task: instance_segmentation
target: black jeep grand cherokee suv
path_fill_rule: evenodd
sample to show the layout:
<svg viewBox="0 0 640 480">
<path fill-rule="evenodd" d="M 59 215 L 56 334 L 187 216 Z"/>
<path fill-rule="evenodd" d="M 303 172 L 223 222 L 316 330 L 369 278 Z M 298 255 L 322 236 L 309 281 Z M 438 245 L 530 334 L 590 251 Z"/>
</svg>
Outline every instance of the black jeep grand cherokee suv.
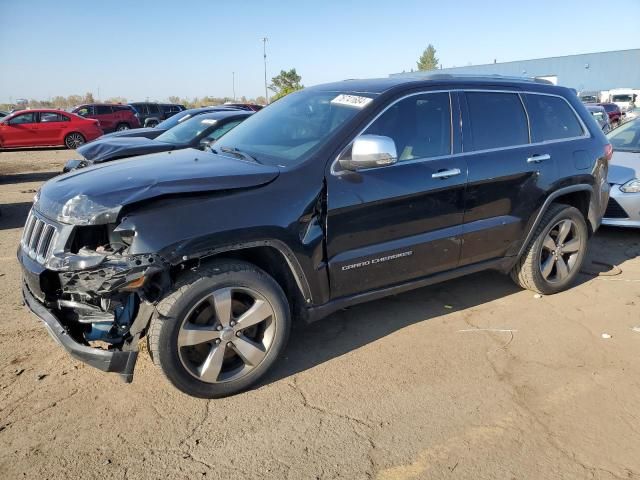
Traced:
<svg viewBox="0 0 640 480">
<path fill-rule="evenodd" d="M 583 262 L 589 237 L 598 228 L 608 197 L 607 162 L 612 150 L 598 127 L 572 91 L 541 82 L 495 78 L 469 78 L 438 75 L 420 79 L 394 78 L 366 81 L 347 81 L 310 88 L 288 96 L 251 117 L 212 146 L 211 153 L 190 149 L 113 162 L 54 178 L 41 188 L 26 224 L 18 255 L 24 271 L 23 297 L 31 310 L 44 321 L 52 334 L 72 355 L 100 369 L 132 378 L 140 338 L 146 335 L 152 359 L 178 389 L 200 398 L 230 395 L 255 383 L 272 366 L 285 347 L 293 318 L 314 321 L 340 308 L 485 269 L 507 272 L 521 286 L 547 295 L 569 288 Z"/>
</svg>

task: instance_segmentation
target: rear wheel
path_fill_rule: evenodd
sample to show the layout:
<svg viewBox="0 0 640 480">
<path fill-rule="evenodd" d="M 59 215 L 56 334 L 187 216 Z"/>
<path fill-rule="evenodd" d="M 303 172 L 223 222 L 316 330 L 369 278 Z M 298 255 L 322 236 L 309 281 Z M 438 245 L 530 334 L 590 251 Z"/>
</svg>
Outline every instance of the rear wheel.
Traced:
<svg viewBox="0 0 640 480">
<path fill-rule="evenodd" d="M 154 120 L 150 121 L 146 124 L 146 127 L 153 128 L 155 128 L 158 124 L 158 122 Z"/>
<path fill-rule="evenodd" d="M 117 125 L 116 130 L 117 131 L 122 131 L 129 130 L 130 128 L 130 126 L 126 123 L 121 123 Z"/>
<path fill-rule="evenodd" d="M 75 149 L 83 145 L 86 141 L 85 137 L 81 133 L 74 132 L 67 135 L 64 140 L 66 147 L 70 149 Z"/>
<path fill-rule="evenodd" d="M 266 373 L 279 356 L 287 341 L 290 327 L 288 303 L 280 286 L 262 270 L 248 263 L 237 261 L 218 262 L 186 275 L 176 284 L 175 290 L 158 304 L 158 315 L 152 319 L 148 339 L 149 349 L 155 364 L 159 366 L 172 384 L 189 395 L 205 398 L 213 398 L 231 395 L 248 388 Z"/>
<path fill-rule="evenodd" d="M 573 207 L 561 204 L 552 204 L 543 217 L 524 253 L 511 272 L 512 279 L 521 287 L 544 294 L 553 294 L 567 289 L 574 281 L 580 270 L 586 254 L 588 238 L 588 231 L 584 217 L 580 211 Z"/>
</svg>

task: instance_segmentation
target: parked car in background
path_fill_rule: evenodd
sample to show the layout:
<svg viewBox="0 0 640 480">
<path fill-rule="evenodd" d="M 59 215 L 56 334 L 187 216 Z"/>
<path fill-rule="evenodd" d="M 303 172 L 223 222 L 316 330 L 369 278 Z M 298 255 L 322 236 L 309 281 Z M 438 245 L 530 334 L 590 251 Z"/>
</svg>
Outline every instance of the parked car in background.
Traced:
<svg viewBox="0 0 640 480">
<path fill-rule="evenodd" d="M 82 158 L 68 161 L 62 170 L 66 172 L 104 162 L 153 153 L 176 150 L 187 148 L 195 148 L 203 150 L 250 116 L 253 112 L 233 111 L 219 111 L 211 113 L 205 113 L 186 120 L 169 129 L 154 139 L 150 139 L 142 137 L 104 137 L 78 148 L 77 152 Z"/>
<path fill-rule="evenodd" d="M 223 106 L 237 108 L 243 110 L 251 111 L 255 112 L 260 110 L 265 107 L 261 105 L 248 103 L 242 103 L 226 102 Z"/>
<path fill-rule="evenodd" d="M 592 233 L 598 229 L 608 198 L 607 169 L 612 147 L 572 90 L 545 82 L 435 74 L 418 79 L 404 77 L 347 81 L 315 86 L 287 95 L 234 128 L 205 151 L 186 149 L 104 164 L 51 179 L 42 186 L 29 215 L 18 252 L 23 274 L 22 292 L 26 305 L 47 324 L 49 331 L 72 355 L 95 367 L 132 379 L 141 337 L 146 335 L 150 356 L 173 385 L 187 394 L 208 398 L 227 396 L 248 388 L 265 375 L 284 351 L 293 320 L 312 322 L 352 305 L 487 269 L 508 273 L 519 286 L 548 295 L 569 289 L 580 272 Z M 56 232 L 54 241 L 40 241 L 42 232 Z"/>
<path fill-rule="evenodd" d="M 134 102 L 129 104 L 136 112 L 141 125 L 144 127 L 155 127 L 161 122 L 182 111 L 185 110 L 184 106 L 176 104 L 163 104 L 147 102 Z"/>
<path fill-rule="evenodd" d="M 188 119 L 194 116 L 217 111 L 238 111 L 238 109 L 220 106 L 218 107 L 206 107 L 184 110 L 161 122 L 155 127 L 150 127 L 142 128 L 130 131 L 126 131 L 114 132 L 106 135 L 102 138 L 108 138 L 143 137 L 150 139 L 155 138 L 167 130 Z"/>
<path fill-rule="evenodd" d="M 598 103 L 599 99 L 599 96 L 597 92 L 582 92 L 579 96 L 580 100 L 584 103 L 589 104 Z"/>
<path fill-rule="evenodd" d="M 0 148 L 32 147 L 45 146 L 58 146 L 63 145 L 70 149 L 75 149 L 87 142 L 100 137 L 103 133 L 98 120 L 81 117 L 75 114 L 60 110 L 46 109 L 35 109 L 18 111 L 4 117 L 0 121 Z"/>
<path fill-rule="evenodd" d="M 116 104 L 86 104 L 75 107 L 71 112 L 86 118 L 92 118 L 98 120 L 103 131 L 107 133 L 115 131 L 122 131 L 139 128 L 140 124 L 133 108 L 128 105 Z"/>
<path fill-rule="evenodd" d="M 612 128 L 616 128 L 623 120 L 623 114 L 619 106 L 613 103 L 608 102 L 606 103 L 599 103 L 598 105 L 603 107 L 609 116 L 610 121 Z"/>
<path fill-rule="evenodd" d="M 589 111 L 605 134 L 609 132 L 612 128 L 610 122 L 609 116 L 604 107 L 597 105 L 585 105 L 587 111 Z"/>
<path fill-rule="evenodd" d="M 608 138 L 613 148 L 613 156 L 610 162 L 608 180 L 611 185 L 610 198 L 603 220 L 603 224 L 612 226 L 640 228 L 640 119 L 635 119 L 624 124 L 608 134 Z"/>
</svg>

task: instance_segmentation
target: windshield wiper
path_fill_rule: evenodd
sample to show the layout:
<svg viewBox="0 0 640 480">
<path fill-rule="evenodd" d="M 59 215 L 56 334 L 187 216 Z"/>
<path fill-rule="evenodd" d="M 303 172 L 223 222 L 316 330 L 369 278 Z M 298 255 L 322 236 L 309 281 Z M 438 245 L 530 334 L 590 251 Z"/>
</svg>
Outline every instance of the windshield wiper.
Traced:
<svg viewBox="0 0 640 480">
<path fill-rule="evenodd" d="M 225 153 L 229 153 L 239 158 L 250 161 L 260 164 L 260 162 L 255 158 L 247 153 L 240 150 L 236 147 L 228 147 L 222 146 L 224 147 L 220 147 L 220 151 Z M 213 148 L 212 150 L 213 153 L 217 153 Z"/>
</svg>

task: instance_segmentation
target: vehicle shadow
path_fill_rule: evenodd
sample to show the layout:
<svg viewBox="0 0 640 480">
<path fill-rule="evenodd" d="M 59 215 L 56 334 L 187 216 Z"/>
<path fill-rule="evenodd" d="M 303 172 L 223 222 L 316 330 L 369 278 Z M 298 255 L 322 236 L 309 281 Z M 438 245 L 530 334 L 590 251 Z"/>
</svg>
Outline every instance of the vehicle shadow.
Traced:
<svg viewBox="0 0 640 480">
<path fill-rule="evenodd" d="M 19 152 L 40 151 L 63 150 L 69 150 L 64 146 L 51 146 L 47 147 L 26 147 L 10 148 L 6 148 L 0 149 L 0 152 L 6 152 L 4 153 L 15 152 Z M 73 151 L 75 150 L 70 150 Z"/>
<path fill-rule="evenodd" d="M 411 325 L 428 321 L 454 311 L 462 311 L 521 291 L 508 277 L 497 272 L 487 271 L 456 279 L 352 307 L 334 314 L 311 325 L 300 325 L 293 329 L 288 347 L 285 352 L 282 359 L 262 383 L 270 383 L 299 373 L 364 346 Z"/>
<path fill-rule="evenodd" d="M 346 309 L 310 325 L 298 324 L 292 331 L 289 345 L 277 366 L 260 384 L 266 384 L 289 377 L 357 349 L 411 325 L 427 321 L 454 311 L 462 311 L 522 291 L 507 276 L 497 272 L 487 271 L 456 279 Z M 577 285 L 586 282 L 599 275 L 618 275 L 624 261 L 640 256 L 640 237 L 634 231 L 606 228 L 602 228 L 592 240 L 584 266 L 577 280 Z"/>
<path fill-rule="evenodd" d="M 32 202 L 24 202 L 4 204 L 0 205 L 0 230 L 3 230 L 23 227 L 32 204 Z"/>
<path fill-rule="evenodd" d="M 8 174 L 0 175 L 0 185 L 16 184 L 20 183 L 39 182 L 44 182 L 56 176 L 61 174 L 63 172 L 41 171 L 39 172 L 20 173 L 14 174 Z"/>
</svg>

